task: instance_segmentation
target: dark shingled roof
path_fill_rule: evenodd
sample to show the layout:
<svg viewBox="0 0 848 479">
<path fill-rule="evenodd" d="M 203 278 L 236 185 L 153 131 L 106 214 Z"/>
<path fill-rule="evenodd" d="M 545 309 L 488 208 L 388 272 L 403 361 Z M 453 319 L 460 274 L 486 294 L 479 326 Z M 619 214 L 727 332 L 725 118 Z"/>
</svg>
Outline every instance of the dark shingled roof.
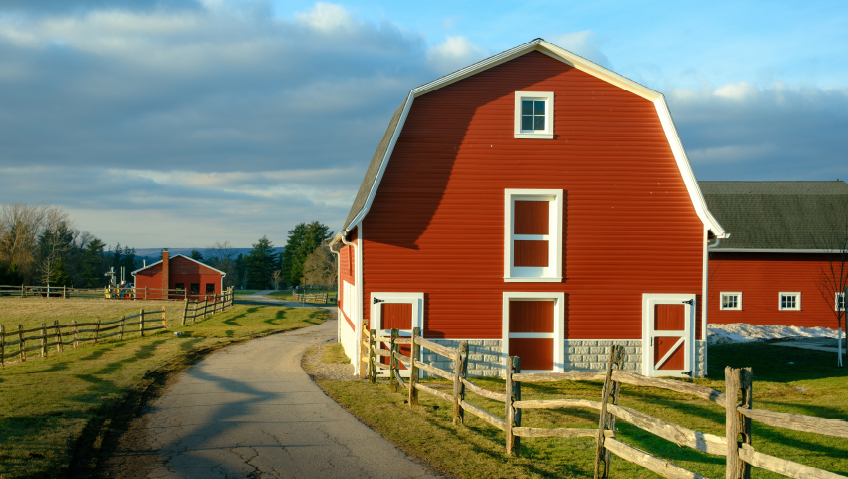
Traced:
<svg viewBox="0 0 848 479">
<path fill-rule="evenodd" d="M 752 182 L 717 182 L 701 181 L 699 185 L 710 211 L 726 231 L 730 233 L 730 238 L 722 239 L 714 250 L 733 249 L 818 249 L 816 242 L 833 227 L 833 222 L 843 219 L 848 212 L 848 184 L 842 181 Z"/>
<path fill-rule="evenodd" d="M 370 192 L 374 185 L 379 171 L 382 160 L 388 148 L 392 136 L 398 123 L 407 99 L 404 99 L 393 115 L 386 131 L 380 141 L 370 163 L 363 181 L 356 196 L 348 216 L 345 222 L 344 228 L 349 229 L 353 220 L 365 206 Z"/>
</svg>

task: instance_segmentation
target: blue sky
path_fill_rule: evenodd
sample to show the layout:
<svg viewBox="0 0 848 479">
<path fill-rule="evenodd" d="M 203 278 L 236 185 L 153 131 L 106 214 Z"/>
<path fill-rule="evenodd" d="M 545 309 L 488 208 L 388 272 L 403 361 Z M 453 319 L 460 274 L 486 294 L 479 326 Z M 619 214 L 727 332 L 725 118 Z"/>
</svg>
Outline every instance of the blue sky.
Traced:
<svg viewBox="0 0 848 479">
<path fill-rule="evenodd" d="M 644 6 L 628 2 L 366 2 L 211 0 L 136 1 L 130 0 L 5 0 L 0 8 L 0 201 L 52 202 L 69 210 L 77 228 L 90 231 L 108 242 L 143 247 L 203 246 L 224 240 L 247 247 L 265 233 L 280 246 L 296 222 L 318 220 L 339 229 L 391 112 L 409 89 L 539 36 L 665 94 L 698 180 L 847 180 L 848 173 L 848 7 L 838 2 L 651 2 Z"/>
</svg>

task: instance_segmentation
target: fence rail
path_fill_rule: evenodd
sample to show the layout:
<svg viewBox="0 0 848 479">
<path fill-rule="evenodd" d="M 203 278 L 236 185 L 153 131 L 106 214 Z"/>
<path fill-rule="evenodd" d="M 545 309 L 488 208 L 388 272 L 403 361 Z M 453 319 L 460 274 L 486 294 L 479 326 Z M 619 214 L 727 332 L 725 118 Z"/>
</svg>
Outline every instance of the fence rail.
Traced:
<svg viewBox="0 0 848 479">
<path fill-rule="evenodd" d="M 621 346 L 611 346 L 606 372 L 577 372 L 521 373 L 519 357 L 506 357 L 505 392 L 490 391 L 467 379 L 468 342 L 461 342 L 455 349 L 421 338 L 420 328 L 413 328 L 411 337 L 400 337 L 397 329 L 392 329 L 390 337 L 378 336 L 373 328 L 363 342 L 368 356 L 361 359 L 368 364 L 367 374 L 371 383 L 376 383 L 377 370 L 387 371 L 391 392 L 398 392 L 399 385 L 406 390 L 410 407 L 417 405 L 420 391 L 453 404 L 453 421 L 455 425 L 463 424 L 466 411 L 505 433 L 505 451 L 508 456 L 520 453 L 520 438 L 553 437 L 573 438 L 586 437 L 596 440 L 595 479 L 608 478 L 611 455 L 648 469 L 666 478 L 702 478 L 702 476 L 617 440 L 615 421 L 622 420 L 656 436 L 707 454 L 726 457 L 726 478 L 731 479 L 749 479 L 751 466 L 758 467 L 793 478 L 845 478 L 837 474 L 757 452 L 751 445 L 752 432 L 751 421 L 756 420 L 771 426 L 831 436 L 848 438 L 848 421 L 782 413 L 752 408 L 752 370 L 725 368 L 726 393 L 701 385 L 661 378 L 648 377 L 621 370 L 624 354 Z M 618 404 L 621 384 L 665 389 L 690 395 L 721 406 L 726 411 L 726 429 L 724 437 L 693 430 Z M 521 383 L 541 381 L 604 381 L 599 401 L 565 398 L 559 399 L 521 400 Z M 598 429 L 578 428 L 522 428 L 522 410 L 580 408 L 599 411 Z M 419 361 L 422 347 L 452 360 L 453 370 L 447 371 Z M 503 418 L 470 402 L 466 391 L 505 404 Z M 420 371 L 453 381 L 451 393 L 421 382 Z M 400 353 L 400 344 L 411 344 L 409 356 Z M 401 363 L 410 371 L 407 381 L 401 377 Z M 388 364 L 382 364 L 377 357 L 389 357 Z M 388 344 L 389 349 L 382 348 L 381 344 Z"/>
<path fill-rule="evenodd" d="M 224 311 L 233 305 L 234 295 L 232 287 L 220 295 L 209 296 L 202 300 L 197 301 L 193 301 L 186 299 L 183 312 L 181 324 L 185 325 L 189 319 L 191 323 L 195 323 L 198 318 L 204 319 L 209 315 Z"/>
<path fill-rule="evenodd" d="M 41 351 L 41 357 L 47 357 L 49 350 L 55 346 L 57 354 L 63 352 L 65 346 L 76 348 L 82 343 L 90 341 L 96 344 L 98 340 L 116 336 L 122 341 L 125 334 L 137 332 L 143 337 L 146 332 L 167 329 L 164 309 L 153 311 L 146 311 L 142 309 L 135 315 L 122 317 L 118 320 L 109 322 L 103 322 L 98 319 L 90 323 L 79 323 L 75 320 L 68 324 L 61 324 L 56 320 L 52 324 L 42 323 L 39 328 L 23 329 L 23 325 L 18 325 L 17 329 L 7 330 L 5 325 L 0 325 L 0 366 L 6 366 L 6 359 L 18 358 L 21 363 L 26 362 L 28 351 Z M 34 332 L 42 333 L 34 336 L 23 336 Z M 102 332 L 118 329 L 113 333 L 102 334 Z M 38 342 L 32 346 L 27 346 L 27 342 Z M 134 328 L 127 331 L 128 326 Z M 85 330 L 80 327 L 90 327 Z"/>
<path fill-rule="evenodd" d="M 124 287 L 80 288 L 61 286 L 34 286 L 18 285 L 14 286 L 0 285 L 0 297 L 18 297 L 22 298 L 37 297 L 76 298 L 98 298 L 132 300 L 153 300 L 157 301 L 168 300 L 202 300 L 221 295 L 195 293 L 185 289 L 166 289 L 142 287 L 138 288 L 131 286 Z"/>
</svg>

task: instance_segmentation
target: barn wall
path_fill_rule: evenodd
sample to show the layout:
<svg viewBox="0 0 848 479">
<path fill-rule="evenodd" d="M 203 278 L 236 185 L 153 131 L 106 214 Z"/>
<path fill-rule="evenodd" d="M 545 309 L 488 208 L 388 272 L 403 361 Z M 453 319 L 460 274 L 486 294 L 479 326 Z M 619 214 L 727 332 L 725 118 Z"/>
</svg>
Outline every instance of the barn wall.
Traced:
<svg viewBox="0 0 848 479">
<path fill-rule="evenodd" d="M 823 258 L 814 254 L 710 252 L 710 259 L 708 316 L 710 324 L 722 324 L 743 323 L 759 325 L 791 325 L 808 327 L 819 326 L 836 328 L 833 294 L 828 294 L 828 301 L 824 299 L 817 285 Z M 801 311 L 779 311 L 778 306 L 779 292 L 801 292 Z M 742 292 L 742 311 L 720 309 L 720 292 Z"/>
<path fill-rule="evenodd" d="M 184 283 L 187 290 L 189 290 L 191 283 L 200 283 L 200 295 L 188 295 L 189 298 L 197 299 L 205 295 L 206 284 L 214 284 L 215 288 L 214 294 L 221 294 L 222 282 L 221 274 L 209 267 L 179 256 L 169 258 L 169 289 L 174 289 L 177 283 Z M 162 263 L 152 266 L 136 273 L 135 278 L 135 285 L 140 298 L 144 296 L 143 288 L 162 290 Z M 162 299 L 162 293 L 147 293 L 147 299 Z M 170 299 L 180 299 L 172 294 Z"/>
<path fill-rule="evenodd" d="M 424 335 L 431 338 L 501 339 L 503 291 L 565 292 L 565 339 L 641 339 L 642 293 L 690 293 L 701 299 L 703 258 L 703 225 L 697 217 L 653 104 L 536 51 L 415 99 L 384 174 L 371 210 L 364 220 L 364 299 L 374 291 L 425 292 Z M 565 193 L 563 213 L 563 283 L 507 283 L 503 282 L 504 188 L 562 188 Z M 514 139 L 514 91 L 555 91 L 554 140 Z M 365 303 L 364 317 L 370 318 L 370 305 Z"/>
</svg>

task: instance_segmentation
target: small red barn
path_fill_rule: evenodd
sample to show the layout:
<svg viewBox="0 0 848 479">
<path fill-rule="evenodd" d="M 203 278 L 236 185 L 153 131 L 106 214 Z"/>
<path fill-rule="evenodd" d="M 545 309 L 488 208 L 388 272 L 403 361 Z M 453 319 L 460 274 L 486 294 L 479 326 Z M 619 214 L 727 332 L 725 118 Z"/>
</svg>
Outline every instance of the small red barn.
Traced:
<svg viewBox="0 0 848 479">
<path fill-rule="evenodd" d="M 828 271 L 827 262 L 835 262 L 837 272 L 840 258 L 832 254 L 832 237 L 838 224 L 844 228 L 848 212 L 848 184 L 840 181 L 787 181 L 783 182 L 699 182 L 710 210 L 725 228 L 732 232 L 729 238 L 719 240 L 710 247 L 709 271 L 709 319 L 714 324 L 745 323 L 759 325 L 780 325 L 837 327 L 834 312 L 837 307 L 845 308 L 839 287 L 822 275 L 822 266 Z M 842 275 L 848 275 L 848 270 L 843 270 Z"/>
<path fill-rule="evenodd" d="M 395 112 L 371 162 L 344 226 L 332 242 L 339 245 L 340 307 L 339 338 L 358 369 L 362 329 L 422 328 L 424 338 L 450 345 L 469 340 L 469 375 L 499 375 L 507 355 L 520 356 L 524 371 L 602 370 L 608 345 L 626 346 L 626 368 L 652 375 L 703 376 L 705 364 L 705 306 L 708 238 L 726 235 L 706 207 L 662 94 L 644 87 L 539 38 L 413 90 Z M 427 353 L 423 360 L 444 368 L 450 359 Z"/>
<path fill-rule="evenodd" d="M 172 291 L 166 296 L 170 299 L 181 299 L 185 297 L 192 299 L 201 299 L 207 296 L 221 294 L 223 290 L 223 277 L 227 274 L 209 266 L 183 255 L 177 255 L 171 258 L 167 249 L 162 250 L 162 260 L 130 273 L 134 276 L 136 295 L 137 299 L 162 299 L 166 297 L 164 290 L 178 290 Z"/>
</svg>

